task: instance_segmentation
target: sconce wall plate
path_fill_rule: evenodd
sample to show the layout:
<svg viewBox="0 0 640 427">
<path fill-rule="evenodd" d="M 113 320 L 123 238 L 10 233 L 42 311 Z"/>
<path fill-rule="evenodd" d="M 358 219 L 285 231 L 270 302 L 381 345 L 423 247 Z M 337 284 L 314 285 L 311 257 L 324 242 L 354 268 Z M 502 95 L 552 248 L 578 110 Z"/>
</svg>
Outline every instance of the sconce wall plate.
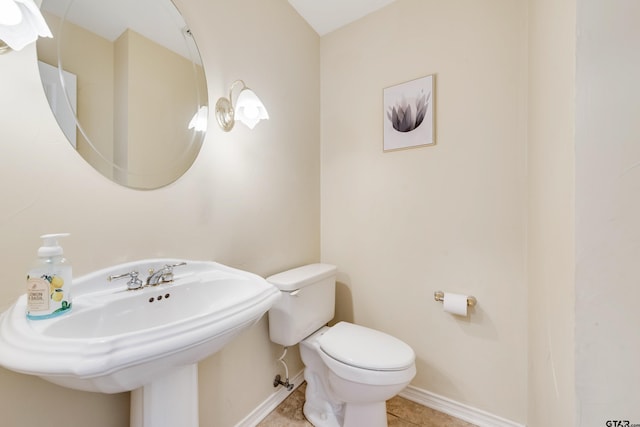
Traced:
<svg viewBox="0 0 640 427">
<path fill-rule="evenodd" d="M 215 113 L 218 123 L 223 130 L 227 132 L 231 131 L 233 128 L 235 123 L 234 116 L 234 111 L 230 100 L 224 97 L 220 97 L 216 103 L 215 108 Z"/>
<path fill-rule="evenodd" d="M 4 41 L 0 40 L 0 55 L 3 54 L 10 52 L 12 50 Z"/>
</svg>

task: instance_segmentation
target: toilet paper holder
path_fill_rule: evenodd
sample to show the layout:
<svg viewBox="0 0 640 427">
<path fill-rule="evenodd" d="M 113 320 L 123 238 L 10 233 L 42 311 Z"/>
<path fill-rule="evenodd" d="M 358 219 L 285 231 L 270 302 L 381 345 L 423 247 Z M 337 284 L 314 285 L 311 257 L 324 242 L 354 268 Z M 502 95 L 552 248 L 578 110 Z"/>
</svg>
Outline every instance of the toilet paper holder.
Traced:
<svg viewBox="0 0 640 427">
<path fill-rule="evenodd" d="M 434 293 L 434 297 L 435 301 L 442 302 L 444 301 L 444 292 L 442 291 L 435 291 Z M 467 306 L 470 307 L 475 307 L 477 303 L 477 302 L 476 298 L 472 296 L 468 296 L 467 299 Z"/>
</svg>

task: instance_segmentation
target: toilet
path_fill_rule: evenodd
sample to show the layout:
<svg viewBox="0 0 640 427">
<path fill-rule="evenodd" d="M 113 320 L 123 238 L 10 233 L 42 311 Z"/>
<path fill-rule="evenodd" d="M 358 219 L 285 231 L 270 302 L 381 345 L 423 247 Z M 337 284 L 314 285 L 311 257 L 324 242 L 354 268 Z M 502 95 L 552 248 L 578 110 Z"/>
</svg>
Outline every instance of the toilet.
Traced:
<svg viewBox="0 0 640 427">
<path fill-rule="evenodd" d="M 310 264 L 270 276 L 266 279 L 281 290 L 281 297 L 269 311 L 269 332 L 271 341 L 287 347 L 300 343 L 300 355 L 305 366 L 304 377 L 307 383 L 305 404 L 303 410 L 305 417 L 316 427 L 387 427 L 386 401 L 404 389 L 416 374 L 414 351 L 409 345 L 391 335 L 347 322 L 340 322 L 331 327 L 326 326 L 335 314 L 335 284 L 337 267 L 327 264 Z"/>
</svg>

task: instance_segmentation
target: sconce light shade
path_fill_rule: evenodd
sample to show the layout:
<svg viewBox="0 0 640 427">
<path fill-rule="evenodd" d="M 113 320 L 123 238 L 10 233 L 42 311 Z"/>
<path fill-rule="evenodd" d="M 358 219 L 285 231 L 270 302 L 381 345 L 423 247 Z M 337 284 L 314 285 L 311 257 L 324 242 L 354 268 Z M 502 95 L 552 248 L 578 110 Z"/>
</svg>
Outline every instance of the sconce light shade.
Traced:
<svg viewBox="0 0 640 427">
<path fill-rule="evenodd" d="M 41 14 L 39 9 L 32 0 L 0 0 L 0 53 L 3 53 L 11 49 L 16 50 L 20 50 L 29 44 L 35 41 L 39 36 L 46 37 L 52 37 L 52 34 L 44 19 Z"/>
<path fill-rule="evenodd" d="M 252 130 L 260 120 L 266 120 L 270 118 L 264 105 L 255 93 L 251 89 L 245 88 L 240 93 L 236 102 L 235 118 L 243 123 Z"/>
<path fill-rule="evenodd" d="M 4 25 L 9 26 L 18 25 L 22 20 L 22 14 L 17 4 L 14 0 L 0 0 L 0 25 Z"/>
<path fill-rule="evenodd" d="M 222 97 L 217 100 L 215 111 L 217 120 L 221 128 L 227 132 L 233 129 L 236 119 L 240 121 L 252 130 L 260 120 L 269 119 L 269 116 L 265 106 L 254 92 L 246 86 L 242 80 L 237 80 L 232 85 L 229 92 L 229 98 Z M 242 88 L 236 100 L 236 106 L 234 109 L 232 98 L 232 93 L 233 89 L 236 84 L 242 84 Z"/>
<path fill-rule="evenodd" d="M 191 119 L 188 125 L 188 129 L 193 129 L 197 132 L 201 131 L 205 131 L 207 129 L 208 115 L 208 106 L 201 106 Z"/>
</svg>

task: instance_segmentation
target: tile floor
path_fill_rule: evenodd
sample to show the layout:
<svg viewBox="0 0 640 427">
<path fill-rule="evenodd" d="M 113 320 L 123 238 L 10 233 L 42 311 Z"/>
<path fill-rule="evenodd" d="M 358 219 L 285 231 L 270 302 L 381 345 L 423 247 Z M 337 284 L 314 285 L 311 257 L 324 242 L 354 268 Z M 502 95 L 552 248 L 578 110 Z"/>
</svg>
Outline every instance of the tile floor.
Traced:
<svg viewBox="0 0 640 427">
<path fill-rule="evenodd" d="M 397 396 L 387 401 L 387 417 L 389 427 L 413 427 L 417 426 L 428 427 L 474 427 L 474 425 L 460 420 Z M 302 410 L 305 398 L 304 391 L 307 383 L 303 383 L 260 423 L 256 427 L 313 427 L 304 417 Z"/>
</svg>

